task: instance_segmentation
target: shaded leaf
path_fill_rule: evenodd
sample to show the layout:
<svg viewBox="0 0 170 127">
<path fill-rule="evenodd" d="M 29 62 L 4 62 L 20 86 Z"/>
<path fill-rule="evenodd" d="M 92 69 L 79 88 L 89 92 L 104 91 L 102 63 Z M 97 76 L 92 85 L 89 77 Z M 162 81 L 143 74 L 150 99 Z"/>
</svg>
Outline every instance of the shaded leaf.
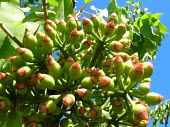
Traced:
<svg viewBox="0 0 170 127">
<path fill-rule="evenodd" d="M 0 59 L 0 71 L 12 72 L 11 71 L 11 66 L 10 68 L 11 64 L 11 63 L 9 59 Z"/>
</svg>

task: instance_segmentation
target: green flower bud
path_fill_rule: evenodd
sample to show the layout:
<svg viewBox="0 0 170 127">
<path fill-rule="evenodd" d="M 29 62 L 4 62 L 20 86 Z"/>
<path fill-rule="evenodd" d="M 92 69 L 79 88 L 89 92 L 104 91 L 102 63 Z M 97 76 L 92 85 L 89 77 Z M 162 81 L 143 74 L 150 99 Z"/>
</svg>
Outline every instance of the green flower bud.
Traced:
<svg viewBox="0 0 170 127">
<path fill-rule="evenodd" d="M 74 58 L 73 60 L 72 56 L 68 56 L 68 57 L 64 64 L 64 72 L 68 73 L 69 69 L 72 65 L 74 62 Z"/>
<path fill-rule="evenodd" d="M 53 90 L 53 89 L 55 85 L 55 81 L 53 77 L 47 74 L 43 74 L 39 73 L 38 76 L 38 78 L 36 86 L 40 89 L 46 89 Z"/>
<path fill-rule="evenodd" d="M 61 75 L 61 68 L 60 64 L 55 61 L 53 57 L 51 57 L 49 58 L 49 62 L 48 66 L 49 64 L 48 70 L 48 74 L 51 75 L 54 79 L 58 79 Z"/>
<path fill-rule="evenodd" d="M 21 67 L 26 65 L 26 61 L 24 60 L 19 56 L 12 56 L 8 58 L 10 59 L 12 66 L 16 69 L 17 69 Z"/>
<path fill-rule="evenodd" d="M 115 25 L 113 21 L 112 21 L 108 23 L 107 24 L 104 28 L 103 30 L 103 34 L 107 37 L 109 37 L 113 36 L 113 35 L 115 31 Z"/>
<path fill-rule="evenodd" d="M 8 111 L 6 110 L 10 109 L 11 105 L 11 101 L 6 97 L 2 96 L 0 96 L 0 111 Z"/>
<path fill-rule="evenodd" d="M 104 71 L 99 69 L 100 68 L 93 68 L 92 71 L 92 76 L 94 76 L 96 80 L 96 83 L 98 81 L 99 77 L 101 77 L 105 76 L 105 75 Z"/>
<path fill-rule="evenodd" d="M 37 127 L 40 120 L 39 119 L 38 115 L 36 113 L 32 113 L 34 114 L 31 114 L 31 117 L 30 115 L 28 119 L 29 125 L 31 127 Z"/>
<path fill-rule="evenodd" d="M 147 127 L 145 126 L 149 125 L 149 121 L 147 120 L 142 120 L 142 122 L 141 120 L 139 124 L 134 126 L 135 127 Z"/>
<path fill-rule="evenodd" d="M 103 77 L 99 77 L 99 84 L 102 88 L 102 90 L 107 91 L 114 91 L 114 83 L 110 77 L 106 76 L 101 76 Z"/>
<path fill-rule="evenodd" d="M 24 39 L 24 42 L 23 43 L 25 47 L 32 50 L 33 49 L 34 49 L 38 42 L 35 36 L 29 32 L 26 32 Z"/>
<path fill-rule="evenodd" d="M 84 17 L 82 20 L 83 28 L 84 32 L 88 34 L 90 34 L 92 32 L 93 26 L 93 22 L 89 19 Z"/>
<path fill-rule="evenodd" d="M 65 33 L 67 31 L 66 22 L 62 19 L 60 20 L 59 21 L 57 25 L 57 31 L 62 32 L 60 33 Z"/>
<path fill-rule="evenodd" d="M 75 28 L 71 31 L 70 36 L 70 40 L 71 44 L 74 44 L 79 41 L 80 37 L 79 33 L 77 29 L 78 28 Z"/>
<path fill-rule="evenodd" d="M 85 62 L 85 66 L 86 65 L 89 63 L 85 61 L 90 61 L 92 57 L 92 52 L 93 54 L 92 50 L 88 50 L 90 51 L 86 52 L 84 56 L 83 57 L 83 61 Z"/>
<path fill-rule="evenodd" d="M 69 18 L 66 24 L 67 30 L 69 34 L 73 29 L 77 28 L 77 24 L 74 18 L 75 17 L 70 17 L 72 18 Z"/>
<path fill-rule="evenodd" d="M 106 60 L 103 62 L 103 70 L 106 75 L 109 75 L 111 73 L 112 63 L 110 59 Z"/>
<path fill-rule="evenodd" d="M 56 31 L 53 29 L 54 28 L 49 25 L 51 24 L 46 24 L 45 33 L 45 34 L 53 40 L 56 38 L 56 33 L 57 35 Z"/>
<path fill-rule="evenodd" d="M 75 102 L 75 96 L 72 94 L 66 94 L 62 99 L 62 103 L 66 106 L 72 106 Z"/>
<path fill-rule="evenodd" d="M 124 71 L 126 75 L 128 75 L 130 70 L 134 67 L 133 66 L 132 60 L 128 60 L 124 63 L 125 65 L 125 70 Z"/>
<path fill-rule="evenodd" d="M 127 39 L 122 39 L 118 41 L 123 45 L 122 51 L 128 51 L 130 48 L 131 44 L 131 40 Z"/>
<path fill-rule="evenodd" d="M 84 116 L 85 115 L 87 110 L 85 109 L 87 108 L 80 106 L 82 107 L 78 107 L 77 111 L 76 109 L 76 114 L 80 116 Z"/>
<path fill-rule="evenodd" d="M 85 69 L 82 70 L 82 74 L 80 78 L 80 79 L 84 79 L 86 77 L 90 77 L 92 72 L 91 68 L 87 68 L 84 70 Z"/>
<path fill-rule="evenodd" d="M 96 119 L 97 119 L 102 116 L 102 108 L 97 106 L 96 107 L 92 107 L 88 113 L 87 116 L 88 117 L 95 120 Z"/>
<path fill-rule="evenodd" d="M 49 100 L 45 103 L 47 107 L 49 113 L 52 113 L 56 108 L 57 103 L 53 100 Z"/>
<path fill-rule="evenodd" d="M 107 22 L 103 19 L 101 19 L 99 28 L 103 33 L 103 30 L 107 24 Z"/>
<path fill-rule="evenodd" d="M 143 64 L 141 63 L 139 63 L 135 65 L 129 72 L 129 76 L 131 80 L 131 82 L 136 82 L 136 83 L 141 81 L 143 79 L 144 71 Z"/>
<path fill-rule="evenodd" d="M 133 103 L 132 110 L 133 115 L 134 113 L 134 118 L 135 118 L 140 121 L 145 120 L 147 120 L 148 122 L 149 116 L 147 109 L 144 105 L 139 103 L 135 103 L 134 105 Z"/>
<path fill-rule="evenodd" d="M 149 93 L 150 89 L 150 82 L 144 82 L 140 84 L 138 90 L 138 94 L 143 95 L 145 95 Z"/>
<path fill-rule="evenodd" d="M 148 78 L 151 77 L 151 76 L 153 72 L 153 64 L 150 62 L 145 62 L 143 63 L 144 71 L 144 78 Z"/>
<path fill-rule="evenodd" d="M 0 73 L 0 81 L 1 83 L 6 85 L 11 86 L 13 85 L 13 78 L 9 73 L 1 72 Z"/>
<path fill-rule="evenodd" d="M 115 40 L 119 40 L 122 39 L 123 36 L 126 32 L 126 27 L 125 23 L 120 23 L 122 24 L 117 24 L 115 27 L 115 33 L 114 37 L 115 35 Z"/>
<path fill-rule="evenodd" d="M 126 61 L 131 59 L 129 55 L 127 53 L 123 52 L 119 52 L 118 55 L 122 57 L 123 61 L 126 62 Z"/>
<path fill-rule="evenodd" d="M 114 60 L 113 63 L 113 70 L 116 75 L 122 75 L 124 73 L 125 65 L 123 59 L 118 55 L 117 55 Z"/>
<path fill-rule="evenodd" d="M 32 62 L 34 60 L 34 56 L 31 50 L 27 49 L 28 48 L 23 48 L 19 47 L 18 49 L 18 53 L 22 59 L 26 61 L 27 62 Z"/>
<path fill-rule="evenodd" d="M 80 97 L 84 100 L 90 100 L 92 98 L 92 94 L 91 91 L 85 88 L 79 88 L 81 89 L 77 89 L 77 91 L 76 91 Z"/>
<path fill-rule="evenodd" d="M 124 102 L 122 98 L 118 98 L 114 99 L 114 100 L 112 104 L 112 109 L 114 112 L 114 113 L 118 114 L 116 113 L 121 113 L 123 111 L 124 107 Z"/>
<path fill-rule="evenodd" d="M 109 15 L 108 20 L 108 22 L 113 21 L 114 21 L 115 25 L 117 25 L 118 21 L 118 17 L 116 13 L 117 12 L 113 12 L 113 13 Z"/>
<path fill-rule="evenodd" d="M 110 50 L 114 52 L 119 52 L 123 47 L 123 46 L 120 42 L 116 41 L 112 41 L 109 45 L 108 49 L 109 47 L 109 51 Z"/>
<path fill-rule="evenodd" d="M 56 26 L 57 27 L 55 22 L 49 19 L 46 19 L 46 24 L 48 24 L 55 30 L 56 30 Z"/>
<path fill-rule="evenodd" d="M 39 32 L 38 33 L 37 31 L 36 36 L 38 42 L 37 47 L 40 49 L 42 42 L 45 36 L 45 33 Z M 41 51 L 40 50 L 40 52 L 41 52 Z"/>
<path fill-rule="evenodd" d="M 42 49 L 45 53 L 46 54 L 52 51 L 54 44 L 53 46 L 53 41 L 46 35 L 43 40 L 41 44 L 41 47 Z"/>
<path fill-rule="evenodd" d="M 144 100 L 147 104 L 152 106 L 153 104 L 153 106 L 158 104 L 165 98 L 163 96 L 157 93 L 151 92 L 152 93 L 148 93 L 144 98 Z"/>
<path fill-rule="evenodd" d="M 91 16 L 90 20 L 92 21 L 94 25 L 94 29 L 98 30 L 97 29 L 99 28 L 100 24 L 100 20 L 95 14 L 91 14 Z"/>
<path fill-rule="evenodd" d="M 91 89 L 95 86 L 96 82 L 94 77 L 90 76 L 92 77 L 87 77 L 83 78 L 83 80 L 81 82 L 81 88 L 84 88 Z"/>
<path fill-rule="evenodd" d="M 84 41 L 81 47 L 83 49 L 88 49 L 92 44 L 92 40 L 91 39 L 87 39 L 89 40 Z"/>
<path fill-rule="evenodd" d="M 80 42 L 84 39 L 85 35 L 83 30 L 80 30 L 78 31 L 79 39 L 78 41 Z"/>
<path fill-rule="evenodd" d="M 17 83 L 16 88 L 17 86 L 17 92 L 19 95 L 23 95 L 26 94 L 28 89 L 27 88 L 26 84 L 22 82 L 18 82 L 20 83 Z"/>
<path fill-rule="evenodd" d="M 30 67 L 26 66 L 24 66 L 22 67 L 17 70 L 17 74 L 21 77 L 27 78 L 31 76 L 32 71 Z"/>
<path fill-rule="evenodd" d="M 77 79 L 81 76 L 82 72 L 81 66 L 79 62 L 78 61 L 74 63 L 73 63 L 69 70 L 69 75 L 72 80 L 76 80 Z"/>
</svg>

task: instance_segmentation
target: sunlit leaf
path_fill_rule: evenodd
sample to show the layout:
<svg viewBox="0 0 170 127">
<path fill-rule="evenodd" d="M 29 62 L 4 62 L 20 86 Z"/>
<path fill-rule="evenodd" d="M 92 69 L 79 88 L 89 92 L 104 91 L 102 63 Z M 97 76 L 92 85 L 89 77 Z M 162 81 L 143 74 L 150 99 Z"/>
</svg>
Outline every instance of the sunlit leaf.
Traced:
<svg viewBox="0 0 170 127">
<path fill-rule="evenodd" d="M 152 17 L 156 19 L 159 19 L 162 15 L 164 13 L 154 13 L 156 14 L 152 14 Z"/>
<path fill-rule="evenodd" d="M 117 12 L 118 13 L 120 9 L 121 8 L 117 5 L 117 1 L 115 0 L 110 0 L 108 7 L 107 6 L 108 11 L 108 15 L 109 15 L 114 12 Z"/>
<path fill-rule="evenodd" d="M 48 0 L 46 1 L 52 5 L 57 6 L 58 6 L 58 1 L 56 0 Z"/>
<path fill-rule="evenodd" d="M 93 0 L 84 0 L 85 4 L 91 2 Z"/>
</svg>

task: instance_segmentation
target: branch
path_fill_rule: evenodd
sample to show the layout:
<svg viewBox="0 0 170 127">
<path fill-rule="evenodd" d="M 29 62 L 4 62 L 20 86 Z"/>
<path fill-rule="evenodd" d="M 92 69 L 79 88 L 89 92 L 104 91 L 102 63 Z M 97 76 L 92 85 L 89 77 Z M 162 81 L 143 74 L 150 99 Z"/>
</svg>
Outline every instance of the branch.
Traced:
<svg viewBox="0 0 170 127">
<path fill-rule="evenodd" d="M 46 0 L 42 0 L 43 7 L 45 16 L 45 20 L 48 19 L 48 12 L 46 4 Z"/>
<path fill-rule="evenodd" d="M 5 33 L 17 44 L 19 45 L 17 46 L 24 47 L 22 43 L 8 30 L 0 20 L 0 26 Z"/>
</svg>

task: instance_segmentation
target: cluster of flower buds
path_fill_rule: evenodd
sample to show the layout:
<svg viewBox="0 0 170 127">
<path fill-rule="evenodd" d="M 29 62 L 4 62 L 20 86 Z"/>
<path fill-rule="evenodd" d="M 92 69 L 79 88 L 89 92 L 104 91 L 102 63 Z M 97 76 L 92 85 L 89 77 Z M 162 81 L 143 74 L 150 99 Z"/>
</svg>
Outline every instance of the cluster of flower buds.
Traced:
<svg viewBox="0 0 170 127">
<path fill-rule="evenodd" d="M 132 40 L 128 39 L 124 36 L 126 32 L 126 24 L 122 22 L 114 11 L 108 18 L 107 21 L 93 14 L 88 18 L 83 17 L 82 22 L 78 20 L 78 17 L 69 14 L 66 19 L 57 19 L 54 21 L 47 19 L 45 23 L 45 32 L 38 31 L 35 35 L 27 31 L 24 36 L 23 43 L 24 47 L 18 47 L 18 55 L 10 57 L 11 65 L 11 72 L 0 72 L 0 112 L 6 112 L 13 109 L 16 105 L 20 105 L 21 108 L 18 108 L 22 114 L 24 124 L 33 127 L 40 125 L 45 126 L 50 122 L 61 127 L 72 126 L 86 127 L 97 126 L 97 124 L 113 126 L 118 124 L 139 127 L 144 127 L 149 124 L 148 115 L 149 111 L 147 107 L 158 104 L 165 98 L 158 93 L 150 92 L 151 76 L 153 72 L 153 64 L 150 62 L 142 62 L 137 54 L 129 51 L 131 46 Z"/>
</svg>

